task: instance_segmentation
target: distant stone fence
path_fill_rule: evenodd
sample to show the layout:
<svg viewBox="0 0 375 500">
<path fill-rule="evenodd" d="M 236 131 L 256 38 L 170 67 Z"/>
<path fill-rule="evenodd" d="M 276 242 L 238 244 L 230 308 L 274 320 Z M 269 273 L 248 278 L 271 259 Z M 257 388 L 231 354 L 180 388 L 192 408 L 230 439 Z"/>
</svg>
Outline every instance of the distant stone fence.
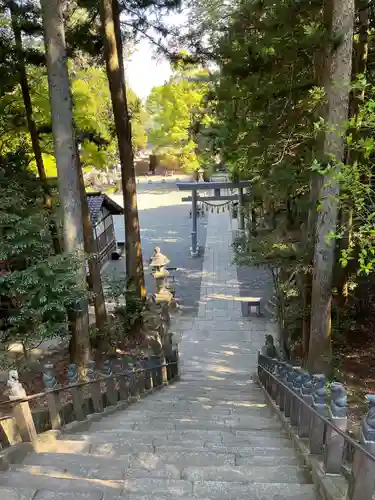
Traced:
<svg viewBox="0 0 375 500">
<path fill-rule="evenodd" d="M 33 442 L 38 440 L 38 435 L 49 430 L 59 430 L 75 422 L 85 423 L 102 414 L 124 408 L 129 404 L 179 378 L 179 356 L 177 346 L 173 351 L 167 362 L 163 362 L 163 358 L 152 356 L 148 359 L 138 361 L 135 367 L 127 362 L 127 357 L 119 357 L 115 360 L 104 361 L 103 370 L 98 371 L 93 361 L 87 364 L 85 380 L 79 380 L 76 366 L 72 364 L 68 366 L 68 385 L 62 387 L 57 383 L 52 365 L 45 365 L 43 375 L 44 384 L 46 388 L 45 392 L 28 396 L 18 378 L 17 370 L 10 370 L 8 382 L 9 401 L 0 403 L 0 408 L 6 410 L 11 416 L 0 418 L 0 450 L 24 442 Z M 30 404 L 36 408 L 31 409 Z"/>
<path fill-rule="evenodd" d="M 347 432 L 348 421 L 347 416 L 348 406 L 345 386 L 336 382 L 328 384 L 324 375 L 318 374 L 311 374 L 299 367 L 295 367 L 259 352 L 258 359 L 258 379 L 269 398 L 271 404 L 310 470 L 320 499 L 325 500 L 372 500 L 375 496 L 375 395 L 367 395 L 368 411 L 361 423 L 359 441 L 354 440 Z"/>
</svg>

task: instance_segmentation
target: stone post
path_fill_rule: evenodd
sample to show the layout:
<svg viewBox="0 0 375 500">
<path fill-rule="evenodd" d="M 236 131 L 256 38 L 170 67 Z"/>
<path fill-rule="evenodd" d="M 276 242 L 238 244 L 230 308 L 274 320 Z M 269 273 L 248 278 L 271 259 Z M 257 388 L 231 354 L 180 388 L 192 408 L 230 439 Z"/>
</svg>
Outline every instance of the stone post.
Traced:
<svg viewBox="0 0 375 500">
<path fill-rule="evenodd" d="M 290 420 L 291 426 L 298 427 L 299 419 L 300 404 L 298 400 L 292 394 L 291 399 L 291 409 Z M 293 392 L 298 396 L 300 396 L 300 392 L 302 385 L 302 369 L 298 367 L 293 369 L 295 374 L 292 382 L 293 386 Z"/>
<path fill-rule="evenodd" d="M 44 385 L 47 391 L 47 400 L 49 411 L 52 429 L 58 429 L 61 427 L 60 404 L 60 399 L 58 393 L 54 392 L 59 386 L 55 377 L 53 364 L 49 363 L 46 363 L 43 368 L 43 379 Z"/>
<path fill-rule="evenodd" d="M 300 404 L 299 410 L 298 433 L 299 437 L 304 438 L 309 437 L 310 421 L 311 417 L 311 413 L 308 408 L 304 404 Z M 302 382 L 300 390 L 300 395 L 303 400 L 311 407 L 313 403 L 312 390 L 312 375 L 308 372 L 303 372 L 302 377 Z"/>
<path fill-rule="evenodd" d="M 192 245 L 190 250 L 192 258 L 198 257 L 199 253 L 198 239 L 197 226 L 197 190 L 193 188 L 192 193 L 192 226 L 191 239 Z"/>
<path fill-rule="evenodd" d="M 91 382 L 89 386 L 90 388 L 90 392 L 92 400 L 93 408 L 95 413 L 103 413 L 103 401 L 101 391 L 101 383 L 96 370 L 96 366 L 94 361 L 88 361 L 86 369 L 86 375 L 89 381 Z"/>
<path fill-rule="evenodd" d="M 12 407 L 12 414 L 23 442 L 33 442 L 37 440 L 37 434 L 29 404 L 26 400 L 25 402 L 14 403 Z M 26 392 L 19 380 L 17 370 L 10 370 L 8 374 L 7 389 L 8 387 L 8 396 L 11 402 L 22 398 L 26 398 Z"/>
<path fill-rule="evenodd" d="M 78 387 L 71 387 L 70 391 L 72 395 L 73 404 L 75 415 L 75 419 L 78 421 L 83 421 L 86 419 L 86 415 L 84 409 L 81 389 Z M 79 380 L 78 372 L 76 364 L 69 364 L 67 373 L 69 385 L 73 385 L 78 384 Z"/>
<path fill-rule="evenodd" d="M 326 434 L 324 456 L 324 464 L 325 472 L 329 474 L 340 474 L 343 456 L 345 441 L 335 430 L 329 427 L 326 430 Z M 347 430 L 347 407 L 348 409 L 346 390 L 342 384 L 337 383 L 333 383 L 331 387 L 331 402 L 329 410 L 329 419 L 335 426 L 344 432 Z"/>
<path fill-rule="evenodd" d="M 107 404 L 111 406 L 116 406 L 118 401 L 118 396 L 116 388 L 115 379 L 113 373 L 111 361 L 107 359 L 103 364 L 103 374 L 106 378 L 105 377 L 106 390 L 107 400 Z"/>
<path fill-rule="evenodd" d="M 286 390 L 285 393 L 285 402 L 284 413 L 285 417 L 286 417 L 290 418 L 291 414 L 292 406 L 292 396 L 291 392 Z M 288 365 L 286 365 L 286 371 L 287 369 L 286 378 L 286 384 L 289 389 L 293 389 L 293 384 L 294 378 L 296 375 L 292 366 Z"/>
<path fill-rule="evenodd" d="M 286 383 L 286 379 L 287 373 L 286 363 L 282 361 L 279 361 L 279 375 L 280 381 L 284 384 Z M 279 405 L 280 411 L 284 412 L 285 410 L 285 388 L 281 385 L 280 384 Z"/>
<path fill-rule="evenodd" d="M 326 416 L 326 379 L 324 375 L 320 374 L 313 375 L 313 393 L 312 391 L 313 402 L 312 406 L 317 412 L 323 416 Z M 324 441 L 324 422 L 316 416 L 312 415 L 310 423 L 309 444 L 311 454 L 316 455 L 321 454 Z"/>
<path fill-rule="evenodd" d="M 118 381 L 119 385 L 119 396 L 121 401 L 127 401 L 128 397 L 128 385 L 126 382 L 126 378 L 124 365 L 123 360 L 121 357 L 117 357 L 117 362 L 115 366 L 116 373 L 116 377 Z"/>
<path fill-rule="evenodd" d="M 137 382 L 137 377 L 135 369 L 132 363 L 129 363 L 127 369 L 130 387 L 130 397 L 132 400 L 136 400 L 139 398 L 139 394 Z"/>
<path fill-rule="evenodd" d="M 375 461 L 363 455 L 363 454 L 360 450 L 356 450 L 354 456 L 353 471 L 354 479 L 348 493 L 347 500 L 365 500 L 374 498 L 375 486 Z M 360 442 L 365 449 L 373 455 L 375 455 L 375 395 L 367 395 L 368 407 L 368 412 L 362 421 L 360 433 Z"/>
<path fill-rule="evenodd" d="M 145 364 L 142 360 L 138 360 L 136 365 L 137 371 L 137 380 L 139 393 L 141 397 L 145 395 L 146 385 L 145 368 Z"/>
<path fill-rule="evenodd" d="M 244 215 L 244 195 L 243 188 L 239 188 L 238 190 L 239 210 L 238 215 L 239 213 L 238 223 L 238 227 L 239 231 L 243 232 L 245 228 Z"/>
</svg>

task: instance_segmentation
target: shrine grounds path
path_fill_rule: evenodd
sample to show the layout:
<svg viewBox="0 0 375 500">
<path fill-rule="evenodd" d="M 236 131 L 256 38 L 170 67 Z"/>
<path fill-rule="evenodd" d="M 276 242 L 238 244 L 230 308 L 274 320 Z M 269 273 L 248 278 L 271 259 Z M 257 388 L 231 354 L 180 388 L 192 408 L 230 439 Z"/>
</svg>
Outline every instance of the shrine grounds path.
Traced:
<svg viewBox="0 0 375 500">
<path fill-rule="evenodd" d="M 85 433 L 65 434 L 42 452 L 29 454 L 22 465 L 12 465 L 9 471 L 0 474 L 0 498 L 10 500 L 317 500 L 308 474 L 300 466 L 291 443 L 282 430 L 280 422 L 271 413 L 254 375 L 258 350 L 267 332 L 273 333 L 274 325 L 265 317 L 243 316 L 236 267 L 233 263 L 232 238 L 235 227 L 228 213 L 208 215 L 204 255 L 200 263 L 200 284 L 197 306 L 177 319 L 182 339 L 180 344 L 181 366 L 181 380 L 112 415 L 93 423 Z M 157 227 L 164 228 L 166 219 Z"/>
</svg>

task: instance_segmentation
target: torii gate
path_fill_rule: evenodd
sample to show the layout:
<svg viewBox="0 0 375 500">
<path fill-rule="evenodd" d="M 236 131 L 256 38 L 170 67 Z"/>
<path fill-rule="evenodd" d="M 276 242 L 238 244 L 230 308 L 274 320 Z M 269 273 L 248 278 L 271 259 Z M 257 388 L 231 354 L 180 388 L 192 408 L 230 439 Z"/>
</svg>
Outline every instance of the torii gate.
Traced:
<svg viewBox="0 0 375 500">
<path fill-rule="evenodd" d="M 182 201 L 192 201 L 192 212 L 191 253 L 192 257 L 197 257 L 199 254 L 199 248 L 197 236 L 197 202 L 200 201 L 238 201 L 239 205 L 238 218 L 239 223 L 238 226 L 240 231 L 244 231 L 244 203 L 245 199 L 244 194 L 244 188 L 249 187 L 249 181 L 241 181 L 237 183 L 234 183 L 226 181 L 216 181 L 212 182 L 184 182 L 176 184 L 180 191 L 191 191 L 191 196 L 182 198 Z M 214 190 L 214 195 L 212 196 L 199 197 L 197 191 L 200 190 Z M 232 190 L 237 189 L 239 194 L 229 194 L 221 193 L 221 190 Z"/>
</svg>

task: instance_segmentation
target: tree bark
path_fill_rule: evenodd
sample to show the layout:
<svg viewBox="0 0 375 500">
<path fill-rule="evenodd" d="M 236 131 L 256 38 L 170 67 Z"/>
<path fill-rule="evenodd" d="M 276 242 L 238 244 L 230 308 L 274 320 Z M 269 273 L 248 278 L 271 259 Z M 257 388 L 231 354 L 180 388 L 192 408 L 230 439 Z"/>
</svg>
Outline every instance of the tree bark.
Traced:
<svg viewBox="0 0 375 500">
<path fill-rule="evenodd" d="M 49 94 L 51 110 L 54 147 L 58 174 L 59 192 L 63 212 L 64 228 L 63 232 L 64 240 L 64 250 L 79 257 L 82 263 L 77 274 L 77 283 L 82 289 L 86 289 L 86 273 L 83 256 L 84 250 L 82 211 L 79 182 L 77 170 L 76 142 L 74 133 L 72 105 L 67 64 L 65 37 L 61 0 L 41 0 L 48 75 Z M 82 375 L 85 362 L 89 360 L 90 354 L 88 308 L 88 301 L 84 298 L 74 312 L 74 323 L 72 327 L 71 347 L 74 354 L 74 360 Z"/>
<path fill-rule="evenodd" d="M 312 287 L 311 320 L 309 347 L 307 366 L 310 371 L 315 372 L 329 373 L 331 369 L 331 358 L 332 354 L 331 339 L 331 319 L 332 279 L 334 260 L 335 240 L 330 236 L 336 232 L 338 205 L 339 186 L 337 175 L 344 155 L 345 141 L 345 122 L 348 116 L 349 98 L 351 75 L 354 14 L 354 0 L 333 0 L 332 17 L 332 38 L 337 44 L 332 50 L 329 72 L 329 82 L 326 87 L 327 109 L 328 109 L 324 142 L 324 154 L 328 168 L 327 172 L 324 176 L 322 187 L 320 191 L 320 202 L 321 206 L 317 216 L 316 241 L 314 255 L 314 269 Z"/>
<path fill-rule="evenodd" d="M 135 175 L 133 153 L 131 141 L 131 127 L 128 110 L 124 74 L 122 70 L 122 46 L 119 14 L 117 0 L 101 0 L 101 21 L 104 39 L 104 49 L 107 73 L 110 90 L 118 143 L 121 167 L 126 239 L 126 266 L 127 286 L 129 290 L 133 289 L 138 298 L 143 299 L 146 294 L 144 280 L 143 263 L 137 203 Z M 112 8 L 116 2 L 115 10 Z"/>
<path fill-rule="evenodd" d="M 354 45 L 352 65 L 352 78 L 353 82 L 360 74 L 366 74 L 368 53 L 369 8 L 369 3 L 362 0 L 356 0 L 356 11 L 358 11 L 358 40 Z M 341 223 L 344 233 L 341 242 L 340 249 L 340 253 L 350 248 L 352 244 L 353 228 L 353 212 L 354 200 L 349 199 L 342 210 Z M 353 119 L 354 125 L 351 131 L 354 143 L 358 140 L 360 134 L 358 121 L 360 106 L 364 101 L 365 95 L 364 89 L 353 89 L 351 93 L 349 105 L 349 117 Z M 351 272 L 355 272 L 355 266 L 353 261 L 349 261 L 348 265 L 344 268 L 341 267 L 338 272 L 338 281 L 337 285 L 341 305 L 346 307 L 349 296 L 349 277 Z M 361 154 L 357 149 L 352 149 L 348 146 L 346 158 L 346 163 L 353 166 L 360 160 Z M 368 183 L 369 179 L 364 178 L 363 182 Z"/>
<path fill-rule="evenodd" d="M 44 206 L 49 215 L 50 220 L 49 224 L 52 241 L 55 253 L 57 254 L 61 253 L 61 246 L 57 229 L 52 213 L 52 201 L 51 190 L 47 180 L 37 129 L 33 116 L 33 109 L 31 100 L 27 74 L 23 52 L 22 34 L 19 22 L 19 16 L 14 2 L 10 2 L 9 6 L 11 14 L 11 20 L 15 43 L 20 84 L 25 110 L 27 123 L 37 168 L 38 173 L 42 187 L 44 196 Z"/>
<path fill-rule="evenodd" d="M 88 281 L 89 289 L 94 295 L 93 300 L 95 313 L 96 327 L 98 331 L 99 340 L 98 345 L 98 350 L 107 352 L 109 346 L 108 335 L 107 313 L 106 309 L 101 277 L 101 269 L 97 254 L 97 247 L 94 239 L 90 213 L 85 188 L 81 162 L 78 149 L 77 151 L 77 167 L 80 186 L 84 239 L 84 246 L 85 252 L 88 256 L 88 260 L 89 276 Z"/>
<path fill-rule="evenodd" d="M 318 211 L 318 205 L 320 192 L 322 185 L 322 177 L 313 171 L 310 181 L 309 206 L 309 210 L 307 224 L 303 237 L 306 250 L 305 270 L 301 280 L 303 286 L 302 290 L 303 306 L 302 341 L 303 361 L 304 367 L 307 364 L 310 339 L 311 313 L 314 249 L 316 238 L 316 227 Z M 320 50 L 318 50 L 314 59 L 314 74 L 319 86 L 326 88 L 328 82 L 329 68 L 331 57 L 331 52 L 328 40 L 324 40 Z M 323 5 L 323 15 L 322 20 L 326 34 L 331 33 L 332 27 L 332 18 L 333 0 L 324 0 Z M 320 133 L 316 140 L 315 147 L 312 153 L 312 158 L 323 162 L 324 138 L 323 133 Z M 327 103 L 322 103 L 318 108 L 315 115 L 318 121 L 321 117 L 327 118 Z"/>
</svg>

